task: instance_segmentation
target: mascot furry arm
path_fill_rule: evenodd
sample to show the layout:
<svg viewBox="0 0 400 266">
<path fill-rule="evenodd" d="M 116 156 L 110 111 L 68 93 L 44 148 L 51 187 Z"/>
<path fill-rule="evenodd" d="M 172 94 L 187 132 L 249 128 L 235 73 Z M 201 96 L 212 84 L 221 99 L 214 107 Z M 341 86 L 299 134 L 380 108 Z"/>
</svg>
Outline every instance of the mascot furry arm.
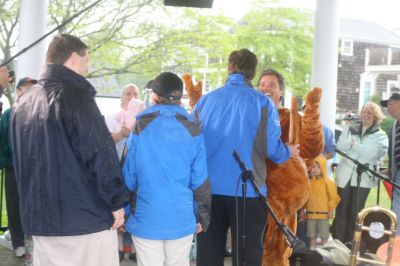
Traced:
<svg viewBox="0 0 400 266">
<path fill-rule="evenodd" d="M 295 144 L 300 144 L 300 155 L 303 159 L 290 159 L 285 163 L 279 165 L 267 160 L 267 177 L 266 182 L 268 190 L 268 201 L 279 219 L 289 228 L 296 233 L 297 221 L 297 212 L 307 201 L 309 194 L 309 181 L 307 172 L 307 168 L 311 165 L 313 161 L 323 151 L 323 141 L 322 128 L 318 111 L 321 92 L 321 88 L 315 88 L 308 92 L 306 99 L 306 107 L 303 118 L 297 113 L 297 101 L 293 98 L 291 110 L 284 108 L 280 108 L 279 111 L 282 133 L 281 139 L 286 143 Z M 270 266 L 288 266 L 290 256 L 292 251 L 288 246 L 283 235 L 269 214 L 268 214 L 268 225 L 265 240 L 265 246 L 263 264 Z"/>
<path fill-rule="evenodd" d="M 191 75 L 187 73 L 184 73 L 182 77 L 183 80 L 185 85 L 185 89 L 187 93 L 189 100 L 189 105 L 193 110 L 193 108 L 202 95 L 202 80 L 198 81 L 196 85 L 193 84 Z"/>
</svg>

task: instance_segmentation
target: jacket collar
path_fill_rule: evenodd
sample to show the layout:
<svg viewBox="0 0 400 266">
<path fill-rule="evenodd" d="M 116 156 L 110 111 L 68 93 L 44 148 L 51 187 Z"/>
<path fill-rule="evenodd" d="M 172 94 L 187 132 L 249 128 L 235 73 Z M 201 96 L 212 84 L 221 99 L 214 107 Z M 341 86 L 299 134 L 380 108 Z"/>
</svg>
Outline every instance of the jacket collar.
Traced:
<svg viewBox="0 0 400 266">
<path fill-rule="evenodd" d="M 233 85 L 246 85 L 252 88 L 254 87 L 252 83 L 251 82 L 247 82 L 243 74 L 239 73 L 232 73 L 231 75 L 230 73 L 226 82 L 226 84 Z"/>
<path fill-rule="evenodd" d="M 359 122 L 355 124 L 350 126 L 350 130 L 353 136 L 354 135 L 359 135 L 361 138 L 362 130 L 362 124 L 363 123 Z M 364 134 L 365 135 L 372 134 L 380 130 L 380 124 L 373 124 L 371 127 L 367 128 Z"/>
<path fill-rule="evenodd" d="M 245 79 L 243 74 L 237 73 L 233 73 L 235 74 L 230 74 L 228 77 L 227 83 L 235 85 L 240 85 L 245 83 Z"/>
<path fill-rule="evenodd" d="M 186 116 L 188 115 L 185 109 L 177 105 L 162 104 L 158 104 L 150 107 L 137 116 L 137 120 L 138 119 L 143 116 L 146 115 L 153 113 L 159 113 L 166 116 L 175 116 L 176 114 L 180 114 Z"/>
<path fill-rule="evenodd" d="M 54 64 L 47 64 L 44 72 L 41 77 L 41 80 L 55 80 L 68 83 L 75 87 L 79 88 L 88 92 L 93 98 L 97 93 L 95 89 L 84 77 L 80 75 L 68 68 L 62 65 Z"/>
</svg>

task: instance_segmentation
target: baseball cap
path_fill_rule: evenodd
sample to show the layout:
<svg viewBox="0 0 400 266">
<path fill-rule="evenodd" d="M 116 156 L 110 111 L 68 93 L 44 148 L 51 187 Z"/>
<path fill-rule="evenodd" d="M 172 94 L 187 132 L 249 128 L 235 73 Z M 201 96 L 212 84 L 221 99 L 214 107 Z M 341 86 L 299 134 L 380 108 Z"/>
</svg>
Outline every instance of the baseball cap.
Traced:
<svg viewBox="0 0 400 266">
<path fill-rule="evenodd" d="M 388 103 L 388 101 L 393 100 L 400 100 L 400 94 L 398 93 L 393 93 L 390 97 L 389 99 L 380 101 L 380 105 L 383 107 L 387 107 Z"/>
<path fill-rule="evenodd" d="M 37 83 L 38 81 L 34 79 L 32 79 L 29 77 L 23 77 L 25 78 L 21 78 L 18 82 L 16 88 L 18 89 L 23 86 L 24 86 L 29 83 L 33 84 L 32 85 Z"/>
<path fill-rule="evenodd" d="M 183 83 L 181 79 L 175 74 L 170 72 L 164 72 L 157 76 L 152 85 L 153 92 L 157 94 L 157 95 L 170 100 L 178 100 L 182 97 L 183 91 Z"/>
</svg>

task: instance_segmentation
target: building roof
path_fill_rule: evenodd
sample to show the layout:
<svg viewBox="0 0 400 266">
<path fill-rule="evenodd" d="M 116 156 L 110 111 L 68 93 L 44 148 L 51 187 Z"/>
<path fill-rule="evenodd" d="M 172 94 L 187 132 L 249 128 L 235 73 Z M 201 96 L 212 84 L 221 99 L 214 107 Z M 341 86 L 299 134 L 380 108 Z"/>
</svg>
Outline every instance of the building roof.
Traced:
<svg viewBox="0 0 400 266">
<path fill-rule="evenodd" d="M 340 19 L 339 34 L 339 39 L 349 39 L 357 41 L 395 46 L 400 46 L 400 36 L 385 28 L 373 22 L 357 20 L 353 19 L 342 18 Z"/>
</svg>

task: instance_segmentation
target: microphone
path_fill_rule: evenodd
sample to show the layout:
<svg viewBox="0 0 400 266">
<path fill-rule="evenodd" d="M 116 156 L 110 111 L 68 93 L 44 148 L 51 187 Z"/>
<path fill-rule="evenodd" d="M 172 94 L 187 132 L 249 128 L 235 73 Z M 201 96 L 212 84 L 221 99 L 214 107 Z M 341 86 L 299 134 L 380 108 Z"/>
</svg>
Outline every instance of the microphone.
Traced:
<svg viewBox="0 0 400 266">
<path fill-rule="evenodd" d="M 236 150 L 234 149 L 233 148 L 232 154 L 235 159 L 238 163 L 242 171 L 247 171 L 247 168 L 243 162 L 243 160 L 242 162 Z"/>
</svg>

